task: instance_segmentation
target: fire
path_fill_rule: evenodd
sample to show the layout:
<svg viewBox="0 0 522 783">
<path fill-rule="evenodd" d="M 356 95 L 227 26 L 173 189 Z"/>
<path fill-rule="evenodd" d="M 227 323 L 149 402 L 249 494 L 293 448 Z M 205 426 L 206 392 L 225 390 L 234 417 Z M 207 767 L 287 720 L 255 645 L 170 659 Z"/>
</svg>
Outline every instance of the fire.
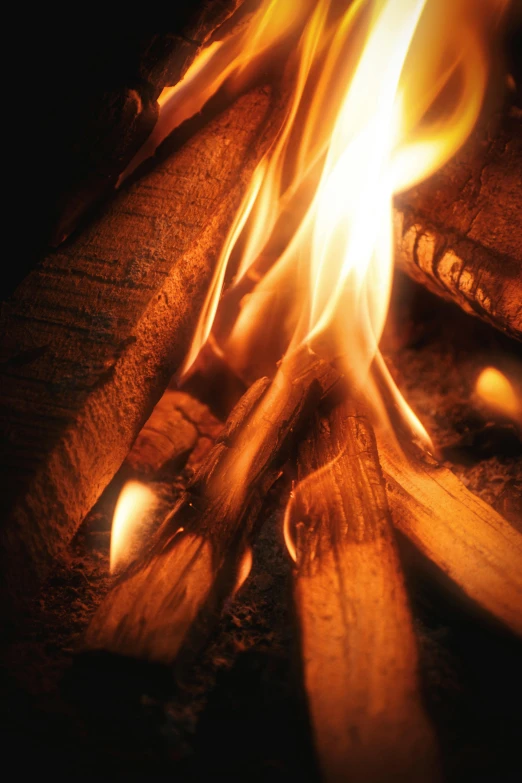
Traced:
<svg viewBox="0 0 522 783">
<path fill-rule="evenodd" d="M 483 370 L 477 379 L 475 389 L 477 395 L 487 407 L 498 413 L 522 424 L 522 402 L 517 394 L 513 385 L 507 377 L 497 369 L 493 367 L 488 367 Z"/>
<path fill-rule="evenodd" d="M 479 114 L 487 77 L 486 29 L 506 4 L 496 0 L 485 3 L 481 14 L 470 0 L 406 0 L 342 3 L 320 0 L 306 21 L 295 50 L 289 55 L 287 68 L 293 75 L 293 89 L 286 118 L 277 140 L 258 167 L 225 244 L 184 370 L 194 363 L 204 343 L 209 339 L 239 375 L 250 381 L 262 372 L 274 374 L 279 359 L 306 346 L 327 358 L 341 357 L 349 379 L 368 390 L 381 421 L 386 421 L 386 413 L 374 376 L 385 380 L 409 424 L 426 443 L 427 435 L 391 381 L 377 350 L 388 308 L 393 266 L 392 197 L 430 175 L 453 155 L 469 134 Z M 220 306 L 237 309 L 232 328 L 223 329 L 217 316 L 224 283 L 233 271 L 236 275 Z M 276 7 L 285 10 L 285 23 L 294 4 L 280 0 Z M 267 3 L 264 11 L 270 16 L 275 4 Z M 294 23 L 297 28 L 303 19 L 296 11 Z"/>
<path fill-rule="evenodd" d="M 110 560 L 110 569 L 112 573 L 122 570 L 134 560 L 141 546 L 144 532 L 144 517 L 156 506 L 156 496 L 150 488 L 137 481 L 129 481 L 123 488 L 116 506 L 113 521 L 111 537 Z"/>
<path fill-rule="evenodd" d="M 254 414 L 259 435 L 243 445 L 242 464 L 229 472 L 230 507 L 241 503 L 245 481 L 268 429 L 282 412 L 295 367 L 310 353 L 341 364 L 351 386 L 363 389 L 373 408 L 377 422 L 390 431 L 391 409 L 399 409 L 413 434 L 429 445 L 429 438 L 393 382 L 378 348 L 388 309 L 393 269 L 393 197 L 429 176 L 453 156 L 467 138 L 479 115 L 487 80 L 488 42 L 508 0 L 354 0 L 264 0 L 248 22 L 226 40 L 213 43 L 195 62 L 181 83 L 162 95 L 160 123 L 139 160 L 147 156 L 171 129 L 198 111 L 219 90 L 239 91 L 273 54 L 287 47 L 281 80 L 288 92 L 286 113 L 277 138 L 259 164 L 224 244 L 184 369 L 188 374 L 205 344 L 210 343 L 238 375 L 250 383 L 264 373 L 273 377 L 272 385 Z"/>
<path fill-rule="evenodd" d="M 231 596 L 233 597 L 238 593 L 250 574 L 253 563 L 253 553 L 251 547 L 248 545 L 241 560 L 234 589 Z"/>
</svg>

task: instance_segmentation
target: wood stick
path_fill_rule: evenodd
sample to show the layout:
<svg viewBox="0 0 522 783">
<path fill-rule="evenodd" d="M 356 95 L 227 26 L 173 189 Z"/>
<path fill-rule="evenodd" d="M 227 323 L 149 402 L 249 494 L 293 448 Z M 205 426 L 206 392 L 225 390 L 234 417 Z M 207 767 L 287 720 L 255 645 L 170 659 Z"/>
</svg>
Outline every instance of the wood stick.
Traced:
<svg viewBox="0 0 522 783">
<path fill-rule="evenodd" d="M 412 278 L 440 296 L 459 305 L 467 312 L 479 317 L 516 339 L 522 339 L 522 190 L 520 182 L 522 167 L 522 114 L 520 108 L 512 107 L 503 114 L 501 127 L 492 127 L 500 121 L 495 117 L 486 125 L 477 129 L 462 150 L 444 167 L 426 182 L 397 199 L 395 212 L 396 262 Z"/>
<path fill-rule="evenodd" d="M 308 439 L 299 448 L 299 484 L 287 512 L 296 530 L 296 566 L 294 582 L 294 599 L 300 631 L 304 678 L 315 745 L 324 781 L 412 781 L 437 779 L 437 769 L 434 739 L 419 696 L 417 649 L 402 573 L 395 545 L 373 430 L 360 405 L 344 402 L 323 419 L 317 416 Z"/>
<path fill-rule="evenodd" d="M 232 411 L 225 429 L 178 506 L 161 527 L 149 552 L 125 574 L 110 593 L 94 617 L 85 637 L 85 648 L 91 651 L 104 651 L 155 663 L 183 665 L 186 656 L 193 657 L 194 651 L 208 632 L 208 626 L 234 588 L 258 514 L 267 491 L 277 477 L 290 445 L 303 420 L 338 378 L 331 366 L 306 351 L 285 362 L 270 387 L 265 379 L 253 385 Z"/>
<path fill-rule="evenodd" d="M 272 138 L 277 125 L 269 90 L 259 89 L 243 97 L 213 121 L 168 160 L 117 198 L 104 215 L 72 243 L 48 255 L 3 307 L 1 329 L 0 451 L 2 520 L 0 531 L 0 567 L 3 597 L 12 603 L 34 588 L 60 550 L 68 544 L 78 526 L 124 459 L 133 441 L 186 352 L 212 272 L 230 224 L 256 164 Z"/>
<path fill-rule="evenodd" d="M 385 478 L 388 497 L 394 525 L 456 585 L 474 602 L 508 627 L 514 633 L 522 636 L 522 535 L 492 508 L 468 490 L 450 470 L 438 464 L 429 455 L 409 449 L 402 452 L 385 437 L 378 433 L 379 453 Z"/>
</svg>

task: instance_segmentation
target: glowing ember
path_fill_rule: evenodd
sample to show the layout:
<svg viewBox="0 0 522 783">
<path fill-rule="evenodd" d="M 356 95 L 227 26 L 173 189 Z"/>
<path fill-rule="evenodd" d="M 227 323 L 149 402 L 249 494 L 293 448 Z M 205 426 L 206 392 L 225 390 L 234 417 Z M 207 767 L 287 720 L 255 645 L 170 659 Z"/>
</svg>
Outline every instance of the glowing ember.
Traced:
<svg viewBox="0 0 522 783">
<path fill-rule="evenodd" d="M 111 539 L 110 562 L 110 569 L 112 573 L 122 570 L 130 564 L 135 558 L 142 542 L 142 538 L 144 531 L 144 519 L 156 504 L 156 497 L 150 488 L 136 481 L 130 481 L 124 486 L 117 503 L 113 520 Z"/>
<path fill-rule="evenodd" d="M 506 376 L 497 369 L 489 366 L 482 371 L 477 380 L 475 390 L 477 395 L 485 405 L 494 411 L 502 415 L 522 423 L 522 403 L 513 386 Z"/>
</svg>

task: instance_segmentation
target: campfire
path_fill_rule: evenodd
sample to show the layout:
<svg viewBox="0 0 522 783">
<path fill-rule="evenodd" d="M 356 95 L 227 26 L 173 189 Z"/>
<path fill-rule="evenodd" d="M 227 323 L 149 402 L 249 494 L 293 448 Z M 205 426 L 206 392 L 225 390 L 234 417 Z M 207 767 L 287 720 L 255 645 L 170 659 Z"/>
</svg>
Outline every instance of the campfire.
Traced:
<svg viewBox="0 0 522 783">
<path fill-rule="evenodd" d="M 279 486 L 284 508 L 278 524 L 292 567 L 292 596 L 310 733 L 322 779 L 365 781 L 440 779 L 437 733 L 422 697 L 417 636 L 397 537 L 420 556 L 428 574 L 438 573 L 478 616 L 512 636 L 522 636 L 522 537 L 513 524 L 459 480 L 400 391 L 382 350 L 396 265 L 429 289 L 516 341 L 522 337 L 520 247 L 515 228 L 520 189 L 508 206 L 502 202 L 520 163 L 520 108 L 509 109 L 501 127 L 484 124 L 508 1 L 434 0 L 263 0 L 253 8 L 234 7 L 212 24 L 185 76 L 159 93 L 157 121 L 147 138 L 120 158 L 110 180 L 118 194 L 99 221 L 57 248 L 19 287 L 7 314 L 13 356 L 40 363 L 36 378 L 62 372 L 70 385 L 56 377 L 55 422 L 42 438 L 42 459 L 14 490 L 4 537 L 6 596 L 17 607 L 46 573 L 125 459 L 115 485 L 121 490 L 113 518 L 110 557 L 111 585 L 83 634 L 78 656 L 86 665 L 131 660 L 170 671 L 179 679 L 202 652 L 220 615 L 247 582 L 266 520 L 266 499 Z M 485 367 L 475 385 L 476 399 L 518 439 L 522 422 L 518 372 Z M 196 450 L 195 425 L 178 402 L 189 394 L 207 403 L 216 415 Z M 477 146 L 482 152 L 478 183 L 495 194 L 496 228 L 491 232 L 483 191 L 470 200 Z M 76 329 L 66 347 L 59 333 L 71 307 Z M 55 324 L 48 316 L 50 301 L 69 296 Z M 130 329 L 124 322 L 127 289 L 137 316 Z M 173 268 L 157 258 L 173 246 L 181 261 Z M 100 342 L 81 360 L 83 331 Z M 195 470 L 180 490 L 175 482 L 188 460 Z M 120 303 L 105 290 L 111 275 L 121 287 Z M 100 261 L 110 248 L 118 258 L 111 273 Z M 11 372 L 9 396 L 29 379 Z M 191 129 L 205 111 L 213 116 L 197 135 Z M 168 476 L 168 499 L 158 493 L 157 476 Z M 27 398 L 41 417 L 46 406 L 31 392 Z M 44 324 L 45 337 L 23 320 L 29 316 Z M 87 309 L 82 303 L 83 285 L 92 298 Z M 167 186 L 174 175 L 177 193 Z"/>
</svg>

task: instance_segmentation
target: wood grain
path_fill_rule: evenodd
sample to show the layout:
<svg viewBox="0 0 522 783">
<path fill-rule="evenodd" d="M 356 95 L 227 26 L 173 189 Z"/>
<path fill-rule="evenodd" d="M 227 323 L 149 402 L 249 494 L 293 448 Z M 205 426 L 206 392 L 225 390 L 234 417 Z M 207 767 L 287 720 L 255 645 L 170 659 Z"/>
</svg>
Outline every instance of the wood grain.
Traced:
<svg viewBox="0 0 522 783">
<path fill-rule="evenodd" d="M 297 561 L 294 582 L 294 598 L 301 639 L 301 649 L 304 678 L 314 739 L 324 781 L 412 781 L 437 779 L 437 767 L 434 738 L 421 704 L 416 643 L 401 569 L 395 546 L 385 491 L 372 426 L 361 408 L 345 402 L 324 418 L 317 417 L 309 435 L 299 449 L 299 483 L 288 513 L 295 528 Z"/>
<path fill-rule="evenodd" d="M 387 492 L 394 524 L 425 555 L 472 601 L 515 633 L 522 637 L 522 535 L 490 506 L 468 490 L 448 468 L 438 464 L 428 455 L 408 449 L 402 452 L 384 437 L 378 437 L 380 458 L 386 482 Z"/>
<path fill-rule="evenodd" d="M 453 301 L 469 313 L 479 317 L 520 341 L 522 336 L 522 110 L 512 105 L 501 117 L 497 116 L 475 131 L 467 144 L 448 164 L 427 181 L 397 199 L 395 213 L 396 263 L 415 280 L 449 301 Z"/>
</svg>

